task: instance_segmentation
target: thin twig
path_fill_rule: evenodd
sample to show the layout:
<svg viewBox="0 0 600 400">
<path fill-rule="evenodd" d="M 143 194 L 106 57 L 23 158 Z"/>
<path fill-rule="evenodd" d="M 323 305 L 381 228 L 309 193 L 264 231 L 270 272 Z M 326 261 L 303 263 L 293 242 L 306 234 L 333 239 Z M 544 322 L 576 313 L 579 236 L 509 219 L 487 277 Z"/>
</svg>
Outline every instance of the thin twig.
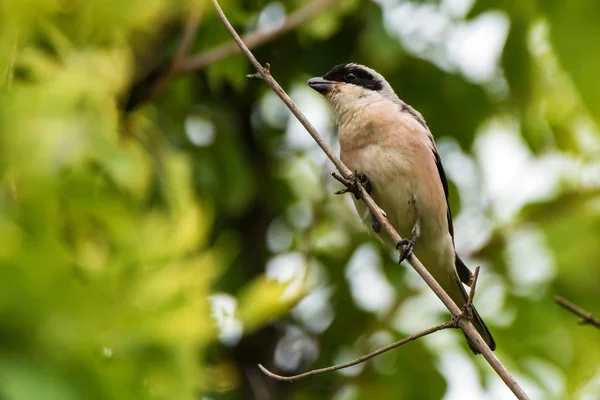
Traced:
<svg viewBox="0 0 600 400">
<path fill-rule="evenodd" d="M 457 320 L 452 320 L 414 334 L 385 346 L 351 361 L 323 368 L 313 370 L 296 375 L 286 376 L 279 375 L 272 372 L 260 364 L 258 366 L 262 371 L 264 373 L 270 377 L 283 381 L 292 382 L 306 377 L 347 368 L 361 363 L 381 354 L 407 343 L 441 330 L 457 327 Z"/>
<path fill-rule="evenodd" d="M 359 364 L 388 351 L 396 348 L 404 344 L 415 340 L 441 330 L 458 327 L 458 322 L 462 317 L 470 318 L 472 314 L 470 310 L 474 298 L 476 285 L 479 273 L 479 265 L 474 271 L 472 283 L 467 304 L 466 303 L 464 314 L 453 318 L 452 320 L 422 331 L 380 348 L 374 351 L 350 361 L 340 364 L 313 370 L 300 374 L 289 376 L 278 375 L 270 371 L 260 363 L 258 366 L 266 375 L 278 380 L 290 382 L 311 376 L 347 368 Z M 347 180 L 332 172 L 334 177 L 343 183 Z"/>
<path fill-rule="evenodd" d="M 184 29 L 183 33 L 176 51 L 167 67 L 163 70 L 153 84 L 148 97 L 151 99 L 157 97 L 162 91 L 170 79 L 180 70 L 186 59 L 196 36 L 197 31 L 200 18 L 200 8 L 197 4 L 193 4 L 198 0 L 191 0 L 190 11 Z"/>
<path fill-rule="evenodd" d="M 261 65 L 245 45 L 227 19 L 219 5 L 217 0 L 212 0 L 214 6 L 223 22 L 235 40 L 257 71 L 256 76 L 264 80 L 282 100 L 290 110 L 298 119 L 336 167 L 342 176 L 348 180 L 351 176 L 351 172 L 334 153 L 330 146 L 325 142 L 292 100 L 271 75 L 268 66 L 266 68 Z M 499 360 L 495 356 L 468 318 L 460 318 L 457 323 L 475 347 L 484 357 L 518 399 L 525 400 L 529 397 Z M 413 253 L 408 259 L 411 265 L 449 310 L 454 318 L 459 316 L 463 313 Z M 392 226 L 362 185 L 358 185 L 360 197 L 392 240 L 396 244 L 402 239 Z"/>
<path fill-rule="evenodd" d="M 593 314 L 589 313 L 573 303 L 559 296 L 554 297 L 555 302 L 574 314 L 582 318 L 581 319 L 578 324 L 585 325 L 590 325 L 600 328 L 600 320 L 596 318 Z"/>
<path fill-rule="evenodd" d="M 470 307 L 472 306 L 474 297 L 475 295 L 476 286 L 479 273 L 480 266 L 477 266 L 474 271 L 473 277 L 472 278 L 472 282 L 467 303 L 467 306 Z"/>
<path fill-rule="evenodd" d="M 190 7 L 190 13 L 186 22 L 183 35 L 173 58 L 171 69 L 178 69 L 179 65 L 183 63 L 189 52 L 196 36 L 197 31 L 200 18 L 200 7 L 193 3 L 197 0 L 192 0 L 192 3 Z"/>
<path fill-rule="evenodd" d="M 335 172 L 331 172 L 331 176 L 337 180 L 344 185 L 347 186 L 351 184 L 351 181 L 341 176 Z"/>
<path fill-rule="evenodd" d="M 463 313 L 465 318 L 472 319 L 473 317 L 473 302 L 475 294 L 476 286 L 479 273 L 479 266 L 477 266 L 472 277 L 470 289 L 467 301 L 463 309 Z"/>
<path fill-rule="evenodd" d="M 243 36 L 243 41 L 247 47 L 251 49 L 268 42 L 292 30 L 327 8 L 341 0 L 315 0 L 300 8 L 287 16 L 281 26 L 276 29 L 265 32 L 254 32 Z M 229 42 L 206 51 L 189 57 L 178 68 L 176 73 L 183 73 L 200 70 L 221 60 L 235 54 L 239 53 L 240 49 L 235 42 Z"/>
</svg>

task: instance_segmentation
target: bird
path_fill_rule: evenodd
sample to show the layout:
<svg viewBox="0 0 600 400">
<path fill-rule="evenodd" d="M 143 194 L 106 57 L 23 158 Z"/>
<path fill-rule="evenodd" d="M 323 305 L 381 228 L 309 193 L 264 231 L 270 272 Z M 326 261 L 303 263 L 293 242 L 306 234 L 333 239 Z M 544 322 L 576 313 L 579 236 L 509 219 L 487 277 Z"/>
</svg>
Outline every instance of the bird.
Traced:
<svg viewBox="0 0 600 400">
<path fill-rule="evenodd" d="M 338 132 L 341 160 L 351 171 L 355 171 L 353 178 L 362 184 L 380 208 L 389 222 L 404 239 L 397 244 L 381 230 L 381 225 L 355 192 L 354 205 L 361 219 L 383 242 L 401 249 L 400 262 L 414 253 L 460 309 L 468 303 L 468 296 L 463 283 L 471 286 L 473 274 L 456 253 L 451 211 L 448 200 L 448 182 L 433 136 L 422 115 L 412 107 L 399 98 L 391 86 L 382 75 L 370 68 L 356 63 L 346 63 L 335 66 L 322 76 L 309 79 L 307 84 L 322 95 L 331 107 Z M 472 306 L 471 311 L 473 324 L 491 350 L 495 350 L 496 346 L 494 339 L 476 309 Z M 475 345 L 467 339 L 469 346 L 475 354 L 479 353 Z"/>
</svg>

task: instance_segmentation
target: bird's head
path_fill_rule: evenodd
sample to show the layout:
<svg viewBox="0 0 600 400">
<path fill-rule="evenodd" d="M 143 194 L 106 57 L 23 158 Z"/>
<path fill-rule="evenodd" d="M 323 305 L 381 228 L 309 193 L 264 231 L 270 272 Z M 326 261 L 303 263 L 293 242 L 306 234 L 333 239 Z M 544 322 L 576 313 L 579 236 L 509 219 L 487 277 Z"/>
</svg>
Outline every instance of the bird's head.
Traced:
<svg viewBox="0 0 600 400">
<path fill-rule="evenodd" d="M 335 117 L 338 123 L 343 119 L 353 115 L 355 111 L 371 103 L 379 101 L 391 101 L 395 103 L 401 103 L 401 102 L 387 81 L 378 73 L 372 69 L 362 65 L 353 63 L 337 65 L 321 77 L 315 77 L 308 80 L 307 84 L 312 88 L 323 95 L 333 107 Z"/>
</svg>

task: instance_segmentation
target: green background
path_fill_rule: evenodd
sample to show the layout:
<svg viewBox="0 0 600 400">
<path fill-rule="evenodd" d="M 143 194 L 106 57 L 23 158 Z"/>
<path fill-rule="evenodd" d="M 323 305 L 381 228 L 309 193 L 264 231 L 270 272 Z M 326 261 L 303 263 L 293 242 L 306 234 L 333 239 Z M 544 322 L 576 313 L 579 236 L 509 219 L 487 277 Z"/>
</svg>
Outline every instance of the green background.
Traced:
<svg viewBox="0 0 600 400">
<path fill-rule="evenodd" d="M 313 377 L 292 384 L 273 381 L 257 371 L 257 362 L 286 375 L 340 362 L 447 319 L 447 311 L 407 265 L 397 266 L 394 255 L 369 236 L 356 217 L 349 198 L 332 195 L 340 186 L 327 175 L 334 168 L 264 83 L 244 78 L 254 70 L 241 54 L 167 77 L 156 92 L 153 87 L 176 53 L 190 15 L 200 15 L 190 53 L 199 54 L 231 40 L 209 2 L 160 0 L 3 0 L 0 11 L 0 400 L 142 399 L 260 399 L 510 399 L 510 393 L 481 357 L 472 357 L 460 332 L 440 332 L 346 371 Z M 563 296 L 600 316 L 600 133 L 600 51 L 600 4 L 596 1 L 370 1 L 344 0 L 333 3 L 299 27 L 255 49 L 258 60 L 270 63 L 273 74 L 334 147 L 337 139 L 325 102 L 304 84 L 309 77 L 322 75 L 335 64 L 352 61 L 369 65 L 386 76 L 401 98 L 422 112 L 437 141 L 449 177 L 458 251 L 471 267 L 482 265 L 476 304 L 498 343 L 497 355 L 534 399 L 600 399 L 600 330 L 584 326 L 553 302 L 553 295 Z M 221 5 L 239 32 L 253 32 L 308 4 L 306 0 L 275 2 L 226 0 Z"/>
</svg>

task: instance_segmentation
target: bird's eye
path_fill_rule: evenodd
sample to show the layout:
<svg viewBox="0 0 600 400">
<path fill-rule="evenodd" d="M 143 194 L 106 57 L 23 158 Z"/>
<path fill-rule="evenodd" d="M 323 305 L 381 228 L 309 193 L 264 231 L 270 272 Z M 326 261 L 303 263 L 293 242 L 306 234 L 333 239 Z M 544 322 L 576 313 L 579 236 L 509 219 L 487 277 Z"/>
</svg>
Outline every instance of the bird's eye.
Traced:
<svg viewBox="0 0 600 400">
<path fill-rule="evenodd" d="M 350 72 L 349 72 L 345 74 L 345 80 L 348 81 L 354 81 L 356 79 L 356 75 L 354 73 Z"/>
</svg>

